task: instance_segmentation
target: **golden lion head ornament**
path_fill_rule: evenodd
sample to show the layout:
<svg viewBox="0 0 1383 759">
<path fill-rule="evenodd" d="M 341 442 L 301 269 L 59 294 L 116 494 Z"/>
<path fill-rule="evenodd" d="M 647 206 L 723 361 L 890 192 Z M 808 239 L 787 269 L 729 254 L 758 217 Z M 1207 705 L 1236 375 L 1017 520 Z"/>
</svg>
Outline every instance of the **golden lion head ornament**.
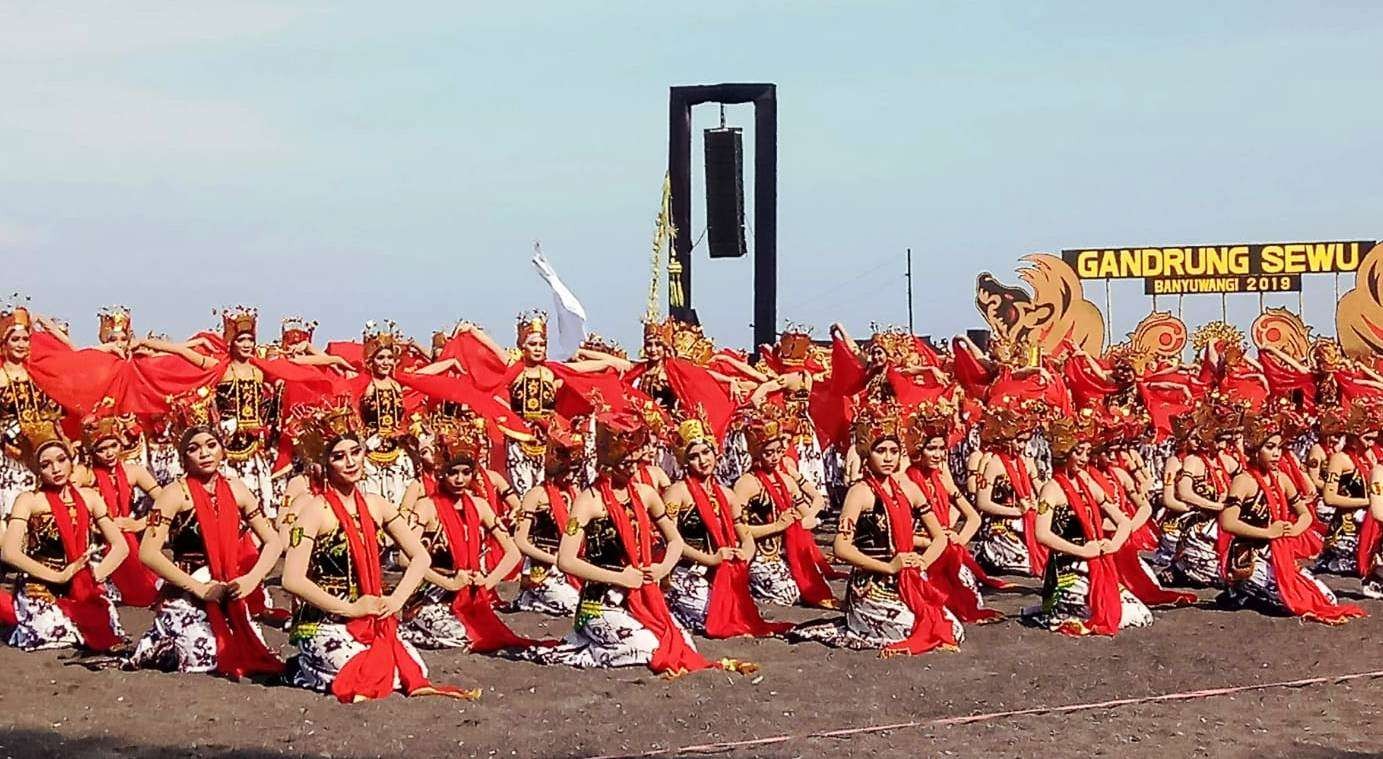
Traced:
<svg viewBox="0 0 1383 759">
<path fill-rule="evenodd" d="M 1337 335 L 1345 353 L 1352 358 L 1364 360 L 1383 355 L 1383 243 L 1379 243 L 1364 255 L 1356 275 L 1355 287 L 1344 294 L 1337 303 L 1336 322 Z"/>
<path fill-rule="evenodd" d="M 1032 290 L 1031 294 L 1021 288 L 1004 285 L 987 272 L 980 274 L 976 283 L 976 305 L 990 327 L 999 338 L 1012 344 L 1035 344 L 1046 354 L 1054 354 L 1064 340 L 1096 356 L 1104 350 L 1104 319 L 1096 305 L 1085 299 L 1082 285 L 1074 270 L 1058 257 L 1047 254 L 1031 254 L 1021 260 L 1027 264 L 1018 271 L 1019 276 Z"/>
</svg>

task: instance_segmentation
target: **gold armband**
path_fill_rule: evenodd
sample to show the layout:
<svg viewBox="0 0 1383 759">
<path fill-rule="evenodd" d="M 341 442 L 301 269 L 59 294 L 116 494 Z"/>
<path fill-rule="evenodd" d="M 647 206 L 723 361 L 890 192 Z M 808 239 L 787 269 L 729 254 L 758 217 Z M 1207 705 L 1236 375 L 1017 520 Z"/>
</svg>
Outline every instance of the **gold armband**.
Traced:
<svg viewBox="0 0 1383 759">
<path fill-rule="evenodd" d="M 301 544 L 301 543 L 304 538 L 304 530 L 300 527 L 292 527 L 289 532 L 289 547 L 296 547 Z"/>
<path fill-rule="evenodd" d="M 1327 475 L 1326 482 L 1337 482 L 1340 480 L 1341 474 L 1338 472 L 1331 472 Z"/>
<path fill-rule="evenodd" d="M 574 536 L 581 532 L 583 528 L 576 518 L 569 518 L 564 528 L 564 533 L 570 536 Z"/>
<path fill-rule="evenodd" d="M 165 517 L 162 511 L 153 508 L 149 513 L 146 519 L 146 528 L 153 529 L 163 524 Z"/>
<path fill-rule="evenodd" d="M 1051 511 L 1053 507 L 1052 504 L 1045 500 L 1039 500 L 1036 507 L 1036 510 L 1039 515 L 1045 514 Z"/>
<path fill-rule="evenodd" d="M 1377 482 L 1373 482 L 1370 486 L 1370 492 L 1374 495 L 1383 495 L 1383 483 Z"/>
</svg>

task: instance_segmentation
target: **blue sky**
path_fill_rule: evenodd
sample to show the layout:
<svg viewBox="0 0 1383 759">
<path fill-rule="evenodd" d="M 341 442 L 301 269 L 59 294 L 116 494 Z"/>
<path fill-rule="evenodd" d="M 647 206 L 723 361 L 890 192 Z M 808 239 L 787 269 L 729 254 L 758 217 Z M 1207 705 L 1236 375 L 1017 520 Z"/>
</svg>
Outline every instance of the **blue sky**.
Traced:
<svg viewBox="0 0 1383 759">
<path fill-rule="evenodd" d="M 392 318 L 419 336 L 455 318 L 471 318 L 507 338 L 518 310 L 551 302 L 528 259 L 534 239 L 591 312 L 591 327 L 632 344 L 647 293 L 649 241 L 666 159 L 667 86 L 728 81 L 773 81 L 779 85 L 781 317 L 815 324 L 820 335 L 836 317 L 862 333 L 871 321 L 904 322 L 903 250 L 914 250 L 918 331 L 944 334 L 980 325 L 972 300 L 974 275 L 985 268 L 1009 282 L 1021 254 L 1085 245 L 1379 238 L 1383 188 L 1374 168 L 1382 151 L 1383 3 L 784 3 L 780 2 L 468 4 L 236 3 L 8 4 L 0 8 L 0 290 L 27 292 L 36 308 L 69 318 L 79 339 L 94 340 L 96 308 L 110 302 L 134 307 L 137 329 L 156 327 L 177 335 L 210 325 L 213 305 L 255 303 L 269 319 L 297 312 L 320 320 L 329 336 L 354 335 L 366 319 Z M 749 341 L 751 261 L 708 261 L 698 248 L 696 305 L 711 335 L 735 346 Z M 1140 283 L 1114 286 L 1113 332 L 1121 336 L 1149 309 Z M 1331 277 L 1307 281 L 1306 318 L 1324 332 L 1333 331 Z M 1185 300 L 1188 322 L 1217 316 L 1218 297 Z M 1230 316 L 1248 324 L 1257 299 L 1231 299 Z M 698 176 L 700 129 L 718 121 L 713 108 L 701 108 L 694 124 Z M 752 109 L 731 108 L 729 122 L 752 127 Z M 699 236 L 703 189 L 693 189 Z"/>
</svg>

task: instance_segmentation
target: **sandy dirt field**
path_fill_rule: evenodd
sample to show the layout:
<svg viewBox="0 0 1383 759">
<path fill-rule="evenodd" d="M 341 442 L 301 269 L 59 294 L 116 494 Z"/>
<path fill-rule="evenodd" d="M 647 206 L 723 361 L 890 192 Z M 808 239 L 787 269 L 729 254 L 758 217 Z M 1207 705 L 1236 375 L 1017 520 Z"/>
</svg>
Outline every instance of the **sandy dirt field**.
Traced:
<svg viewBox="0 0 1383 759">
<path fill-rule="evenodd" d="M 970 626 L 961 652 L 882 660 L 873 655 L 777 641 L 699 641 L 707 654 L 748 659 L 763 665 L 758 677 L 703 673 L 668 682 L 644 670 L 576 671 L 445 652 L 426 653 L 435 680 L 485 689 L 480 703 L 400 698 L 354 706 L 290 687 L 155 673 L 93 672 L 74 664 L 70 652 L 23 653 L 2 647 L 0 755 L 9 756 L 332 756 L 571 757 L 665 752 L 672 756 L 707 755 L 684 747 L 790 736 L 785 740 L 718 749 L 715 755 L 740 757 L 851 756 L 1288 756 L 1321 757 L 1383 755 L 1383 680 L 1373 678 L 1069 712 L 997 717 L 965 725 L 914 725 L 827 738 L 826 732 L 972 715 L 1383 670 L 1383 603 L 1363 601 L 1373 617 L 1337 628 L 1214 608 L 1207 600 L 1200 607 L 1158 612 L 1155 626 L 1109 639 L 1072 640 L 1008 620 L 984 627 Z M 507 617 L 520 632 L 557 638 L 569 627 L 568 621 L 516 613 Z M 992 605 L 1010 614 L 1037 598 L 1029 588 L 991 595 Z M 149 612 L 124 609 L 121 613 L 131 634 L 141 633 L 149 623 Z M 806 620 L 824 613 L 797 608 L 777 612 L 777 619 Z M 1329 584 L 1357 600 L 1357 580 L 1328 578 Z M 270 631 L 271 642 L 287 648 L 284 634 Z"/>
</svg>

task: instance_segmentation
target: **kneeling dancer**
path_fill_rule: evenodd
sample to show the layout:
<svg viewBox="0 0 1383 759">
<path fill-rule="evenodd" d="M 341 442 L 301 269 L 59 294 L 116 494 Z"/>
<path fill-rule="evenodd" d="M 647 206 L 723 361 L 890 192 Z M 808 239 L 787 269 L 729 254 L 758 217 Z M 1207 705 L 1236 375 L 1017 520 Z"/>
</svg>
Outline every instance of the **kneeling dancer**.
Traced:
<svg viewBox="0 0 1383 759">
<path fill-rule="evenodd" d="M 397 689 L 409 696 L 437 695 L 475 700 L 480 693 L 431 684 L 417 650 L 397 636 L 397 615 L 418 587 L 430 566 L 430 557 L 393 504 L 379 496 L 362 492 L 365 450 L 360 441 L 362 426 L 354 409 L 345 404 L 296 411 L 289 430 L 301 457 L 322 464 L 325 481 L 320 493 L 301 494 L 289 508 L 299 516 L 291 528 L 282 581 L 284 589 L 301 600 L 290 640 L 300 649 L 289 677 L 293 685 L 331 693 L 343 703 L 386 697 Z M 407 559 L 408 567 L 393 592 L 385 596 L 382 586 L 380 525 Z"/>
<path fill-rule="evenodd" d="M 923 653 L 938 648 L 954 651 L 963 637 L 962 624 L 945 608 L 946 596 L 932 585 L 925 573 L 947 548 L 948 541 L 939 521 L 914 488 L 905 489 L 894 479 L 902 457 L 901 409 L 891 401 L 862 408 L 855 425 L 854 442 L 865 465 L 864 478 L 847 491 L 834 544 L 835 556 L 852 566 L 842 619 L 799 626 L 789 635 L 790 639 L 819 641 L 828 645 L 881 650 L 882 655 Z"/>
</svg>

